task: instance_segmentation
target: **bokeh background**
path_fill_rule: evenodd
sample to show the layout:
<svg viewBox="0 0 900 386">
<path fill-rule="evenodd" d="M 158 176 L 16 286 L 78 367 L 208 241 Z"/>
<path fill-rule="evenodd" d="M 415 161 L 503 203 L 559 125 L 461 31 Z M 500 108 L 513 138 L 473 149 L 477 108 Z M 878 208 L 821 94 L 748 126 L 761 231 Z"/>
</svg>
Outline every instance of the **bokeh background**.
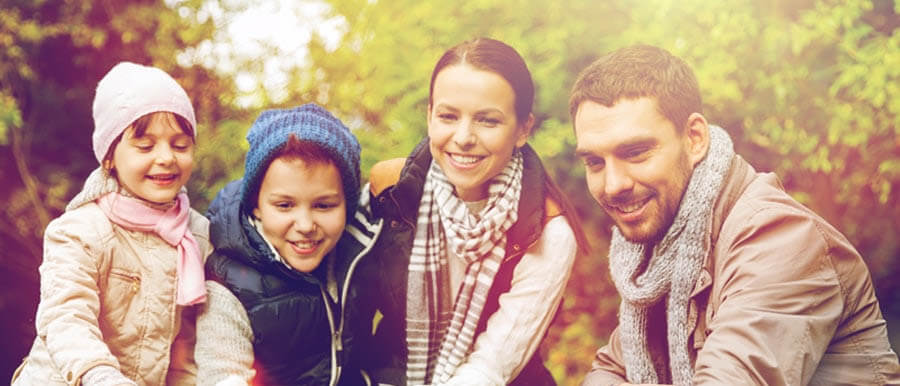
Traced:
<svg viewBox="0 0 900 386">
<path fill-rule="evenodd" d="M 316 102 L 325 106 L 350 125 L 363 144 L 363 174 L 378 160 L 406 155 L 424 134 L 429 74 L 440 54 L 455 43 L 482 35 L 502 39 L 520 51 L 531 68 L 537 88 L 536 111 L 542 126 L 531 141 L 560 185 L 574 200 L 594 247 L 594 254 L 578 258 L 561 310 L 541 349 L 557 381 L 563 385 L 577 384 L 589 366 L 592 354 L 613 328 L 618 300 L 608 274 L 606 254 L 611 222 L 588 196 L 567 111 L 568 90 L 579 71 L 602 53 L 637 42 L 658 45 L 685 59 L 697 71 L 708 120 L 728 129 L 739 152 L 759 170 L 777 172 L 790 193 L 843 231 L 867 260 L 895 348 L 900 347 L 900 237 L 900 16 L 900 3 L 890 0 L 534 0 L 526 2 L 475 0 L 439 1 L 408 0 L 252 1 L 208 0 L 125 1 L 0 0 L 0 199 L 3 209 L 0 224 L 0 379 L 7 379 L 32 344 L 44 226 L 61 211 L 96 164 L 91 152 L 91 104 L 97 80 L 120 59 L 158 66 L 173 75 L 189 93 L 199 116 L 199 139 L 195 171 L 188 186 L 193 205 L 202 212 L 225 182 L 242 174 L 246 130 L 261 109 Z"/>
</svg>

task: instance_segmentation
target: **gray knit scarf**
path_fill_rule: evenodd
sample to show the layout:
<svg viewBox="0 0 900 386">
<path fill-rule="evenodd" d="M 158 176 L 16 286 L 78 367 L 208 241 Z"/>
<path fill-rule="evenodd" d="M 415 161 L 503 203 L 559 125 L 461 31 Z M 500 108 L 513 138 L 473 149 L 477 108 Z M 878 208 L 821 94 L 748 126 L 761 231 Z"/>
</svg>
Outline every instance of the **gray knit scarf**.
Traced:
<svg viewBox="0 0 900 386">
<path fill-rule="evenodd" d="M 521 188 L 523 165 L 521 152 L 516 151 L 504 170 L 490 181 L 488 199 L 485 207 L 478 213 L 470 212 L 468 206 L 454 194 L 454 188 L 437 164 L 432 162 L 424 184 L 408 271 L 406 330 L 408 351 L 407 364 L 407 385 L 440 384 L 449 380 L 472 349 L 474 335 L 491 285 L 505 255 L 506 232 L 516 221 Z M 464 259 L 467 265 L 463 282 L 452 307 L 448 271 L 448 250 Z"/>
<path fill-rule="evenodd" d="M 627 378 L 630 383 L 658 383 L 658 378 L 647 344 L 647 320 L 649 309 L 667 294 L 666 315 L 668 348 L 672 381 L 677 385 L 690 384 L 693 372 L 688 344 L 690 326 L 694 321 L 687 320 L 690 295 L 709 250 L 713 208 L 734 154 L 731 139 L 723 129 L 710 125 L 710 145 L 707 155 L 695 168 L 674 220 L 663 238 L 653 248 L 649 263 L 644 260 L 646 245 L 631 242 L 625 239 L 618 228 L 614 228 L 609 255 L 610 274 L 621 297 L 619 326 Z M 645 265 L 646 271 L 638 272 Z"/>
</svg>

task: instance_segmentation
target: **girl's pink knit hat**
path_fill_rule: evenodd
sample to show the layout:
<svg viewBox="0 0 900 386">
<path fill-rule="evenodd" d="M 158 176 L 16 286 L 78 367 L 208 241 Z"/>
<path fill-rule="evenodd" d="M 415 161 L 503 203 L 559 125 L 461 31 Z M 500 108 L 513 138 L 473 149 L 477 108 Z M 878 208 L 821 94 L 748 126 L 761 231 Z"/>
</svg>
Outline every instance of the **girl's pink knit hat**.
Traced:
<svg viewBox="0 0 900 386">
<path fill-rule="evenodd" d="M 93 151 L 98 161 L 102 163 L 105 156 L 114 140 L 137 119 L 146 114 L 162 111 L 175 113 L 189 121 L 193 129 L 194 138 L 197 130 L 194 110 L 186 92 L 172 77 L 160 69 L 127 62 L 119 62 L 98 83 L 93 104 L 93 117 L 95 125 L 93 135 Z"/>
</svg>

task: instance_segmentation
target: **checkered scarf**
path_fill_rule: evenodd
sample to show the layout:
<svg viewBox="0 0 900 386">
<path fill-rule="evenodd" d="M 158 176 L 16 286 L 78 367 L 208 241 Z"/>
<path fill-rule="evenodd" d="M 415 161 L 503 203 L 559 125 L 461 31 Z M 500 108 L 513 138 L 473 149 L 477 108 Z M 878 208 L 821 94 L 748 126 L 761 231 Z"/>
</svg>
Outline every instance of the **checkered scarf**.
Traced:
<svg viewBox="0 0 900 386">
<path fill-rule="evenodd" d="M 419 209 L 416 232 L 412 247 L 408 271 L 406 338 L 409 351 L 407 361 L 407 385 L 447 382 L 471 350 L 477 325 L 494 278 L 505 256 L 506 232 L 516 222 L 523 170 L 521 152 L 515 151 L 511 160 L 503 171 L 490 181 L 488 203 L 479 213 L 470 213 L 467 205 L 454 194 L 454 188 L 437 164 L 432 161 L 424 186 Z M 455 302 L 451 308 L 448 263 L 448 249 L 467 262 L 464 280 Z"/>
</svg>

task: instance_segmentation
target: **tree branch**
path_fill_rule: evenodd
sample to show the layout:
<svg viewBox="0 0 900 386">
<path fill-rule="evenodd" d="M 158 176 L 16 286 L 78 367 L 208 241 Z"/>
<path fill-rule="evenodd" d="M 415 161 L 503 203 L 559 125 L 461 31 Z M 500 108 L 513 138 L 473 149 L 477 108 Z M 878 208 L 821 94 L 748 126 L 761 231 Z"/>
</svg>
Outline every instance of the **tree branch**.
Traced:
<svg viewBox="0 0 900 386">
<path fill-rule="evenodd" d="M 24 139 L 20 129 L 12 125 L 12 153 L 16 166 L 17 170 L 20 175 L 25 186 L 28 197 L 32 204 L 37 215 L 38 220 L 40 223 L 40 229 L 44 229 L 48 225 L 50 218 L 49 212 L 42 202 L 38 188 L 38 183 L 27 167 L 26 158 L 23 147 L 24 143 Z"/>
</svg>

